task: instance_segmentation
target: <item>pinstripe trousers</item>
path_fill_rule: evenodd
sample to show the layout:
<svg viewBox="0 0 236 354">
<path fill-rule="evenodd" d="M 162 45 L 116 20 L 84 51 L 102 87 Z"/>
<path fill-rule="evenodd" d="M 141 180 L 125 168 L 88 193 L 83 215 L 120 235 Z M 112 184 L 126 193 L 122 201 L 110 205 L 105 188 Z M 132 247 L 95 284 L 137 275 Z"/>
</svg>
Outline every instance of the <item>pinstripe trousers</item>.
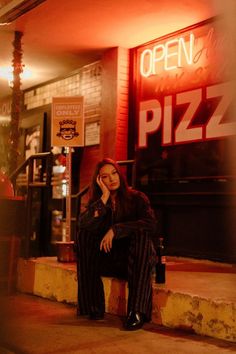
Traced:
<svg viewBox="0 0 236 354">
<path fill-rule="evenodd" d="M 145 315 L 147 321 L 151 320 L 152 300 L 152 271 L 155 260 L 155 252 L 153 244 L 148 232 L 141 229 L 128 232 L 126 237 L 119 239 L 114 239 L 111 252 L 108 254 L 101 252 L 99 248 L 102 237 L 94 232 L 89 232 L 86 230 L 81 230 L 78 234 L 78 255 L 77 266 L 78 288 L 78 314 L 84 315 L 94 312 L 104 313 L 105 309 L 105 304 L 103 284 L 101 279 L 101 275 L 127 277 L 128 285 L 128 303 L 127 314 L 131 311 L 139 311 Z"/>
</svg>

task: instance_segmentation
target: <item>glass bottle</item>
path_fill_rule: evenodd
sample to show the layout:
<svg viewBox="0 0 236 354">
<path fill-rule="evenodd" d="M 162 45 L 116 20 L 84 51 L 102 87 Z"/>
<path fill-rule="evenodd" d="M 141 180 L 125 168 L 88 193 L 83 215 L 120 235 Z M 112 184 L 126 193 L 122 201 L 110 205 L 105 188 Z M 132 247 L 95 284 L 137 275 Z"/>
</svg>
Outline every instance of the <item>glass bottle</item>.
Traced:
<svg viewBox="0 0 236 354">
<path fill-rule="evenodd" d="M 166 279 L 165 272 L 166 274 L 166 258 L 164 254 L 165 253 L 164 250 L 163 237 L 161 237 L 158 239 L 157 250 L 157 254 L 156 273 L 156 280 L 155 278 L 156 283 L 162 284 L 165 283 Z"/>
</svg>

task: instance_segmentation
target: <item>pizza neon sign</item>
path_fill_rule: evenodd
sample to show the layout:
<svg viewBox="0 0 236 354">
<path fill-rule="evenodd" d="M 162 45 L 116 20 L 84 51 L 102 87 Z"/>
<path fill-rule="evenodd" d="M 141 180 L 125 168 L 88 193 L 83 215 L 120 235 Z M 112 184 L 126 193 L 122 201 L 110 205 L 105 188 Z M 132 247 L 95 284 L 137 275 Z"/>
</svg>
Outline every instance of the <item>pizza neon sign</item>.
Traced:
<svg viewBox="0 0 236 354">
<path fill-rule="evenodd" d="M 228 137 L 236 134 L 236 122 L 233 116 L 229 118 L 229 114 L 232 102 L 232 82 L 225 80 L 225 73 L 228 69 L 228 59 L 225 54 L 225 48 L 230 45 L 230 38 L 220 35 L 213 23 L 209 21 L 203 25 L 184 30 L 170 37 L 154 41 L 137 49 L 137 56 L 138 62 L 137 69 L 138 109 L 138 123 L 137 148 L 148 148 L 148 137 L 159 132 L 160 139 L 159 143 L 164 146 L 203 141 Z"/>
<path fill-rule="evenodd" d="M 214 85 L 201 89 L 201 88 L 176 94 L 175 99 L 176 105 L 188 104 L 176 127 L 173 126 L 173 111 L 174 107 L 173 103 L 174 97 L 170 95 L 164 97 L 163 106 L 157 98 L 140 102 L 139 125 L 138 144 L 139 147 L 147 147 L 147 143 L 148 135 L 154 133 L 160 129 L 162 122 L 162 144 L 163 146 L 175 144 L 213 139 L 234 135 L 236 131 L 236 122 L 223 122 L 224 115 L 232 100 L 232 95 L 228 95 L 230 84 L 226 83 Z M 219 98 L 219 101 L 212 115 L 207 118 L 207 122 L 203 125 L 193 126 L 192 122 L 197 111 L 202 101 L 204 95 L 206 99 Z"/>
</svg>

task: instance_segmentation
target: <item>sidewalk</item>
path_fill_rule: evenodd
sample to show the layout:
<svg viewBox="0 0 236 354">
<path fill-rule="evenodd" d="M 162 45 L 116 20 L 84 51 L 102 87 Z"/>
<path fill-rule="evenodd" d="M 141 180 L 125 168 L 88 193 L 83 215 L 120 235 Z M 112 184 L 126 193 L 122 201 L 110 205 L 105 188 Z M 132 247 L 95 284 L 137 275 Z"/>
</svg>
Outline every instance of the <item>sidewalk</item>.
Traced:
<svg viewBox="0 0 236 354">
<path fill-rule="evenodd" d="M 2 342 L 0 345 L 0 354 L 7 354 L 107 354 L 209 354 L 231 354 L 236 351 L 236 344 L 217 339 L 201 336 L 181 330 L 175 330 L 153 324 L 145 324 L 141 330 L 130 332 L 124 331 L 122 324 L 123 319 L 118 316 L 106 314 L 104 321 L 92 321 L 84 317 L 77 318 L 74 306 L 30 295 L 20 294 L 7 297 L 4 303 L 4 313 L 0 318 L 6 322 L 1 326 L 2 338 Z"/>
<path fill-rule="evenodd" d="M 153 301 L 152 324 L 157 325 L 162 325 L 166 327 L 179 329 L 229 341 L 236 342 L 236 267 L 228 264 L 224 264 L 207 261 L 199 261 L 168 257 L 167 262 L 166 283 L 162 285 L 153 283 Z M 18 263 L 18 289 L 23 293 L 33 294 L 41 297 L 75 305 L 77 301 L 76 265 L 72 263 L 59 263 L 55 257 L 48 257 L 26 260 L 20 259 Z M 126 314 L 127 297 L 128 291 L 126 282 L 118 279 L 103 277 L 106 303 L 106 313 L 122 316 Z"/>
</svg>

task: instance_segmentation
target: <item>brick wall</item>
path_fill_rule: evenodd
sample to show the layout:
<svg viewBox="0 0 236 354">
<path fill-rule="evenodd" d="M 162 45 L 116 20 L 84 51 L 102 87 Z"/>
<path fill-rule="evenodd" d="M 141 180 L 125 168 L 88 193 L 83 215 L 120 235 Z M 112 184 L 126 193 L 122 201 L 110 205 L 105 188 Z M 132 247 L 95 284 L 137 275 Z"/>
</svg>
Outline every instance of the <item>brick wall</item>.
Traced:
<svg viewBox="0 0 236 354">
<path fill-rule="evenodd" d="M 52 97 L 77 96 L 84 96 L 84 109 L 85 119 L 101 119 L 101 93 L 102 89 L 101 84 L 101 65 L 99 61 L 86 66 L 85 66 L 69 76 L 63 79 L 48 83 L 36 88 L 31 89 L 24 91 L 24 105 L 26 110 L 28 110 L 46 105 L 52 103 Z"/>
<path fill-rule="evenodd" d="M 110 157 L 116 160 L 122 160 L 127 159 L 128 120 L 128 95 L 129 73 L 129 50 L 122 48 L 114 48 L 107 51 L 103 56 L 101 61 L 102 79 L 101 112 L 101 137 L 100 146 L 88 147 L 84 149 L 81 167 L 81 173 L 80 186 L 82 188 L 90 182 L 93 171 L 97 161 L 104 157 Z"/>
<path fill-rule="evenodd" d="M 101 107 L 102 85 L 102 70 L 100 62 L 99 65 L 93 66 L 88 66 L 84 68 L 81 74 L 81 94 L 84 96 L 85 108 L 84 112 L 85 116 L 85 122 L 101 121 Z M 100 155 L 100 145 L 95 145 L 93 146 L 88 146 L 83 149 L 82 159 L 80 167 L 80 189 L 90 183 L 92 173 L 95 165 Z"/>
<path fill-rule="evenodd" d="M 86 66 L 85 66 L 66 78 L 54 82 L 48 83 L 39 87 L 25 91 L 24 96 L 24 105 L 26 110 L 28 110 L 46 105 L 52 103 L 52 97 L 75 96 L 84 96 L 84 113 L 85 123 L 100 122 L 101 120 L 101 106 L 102 84 L 102 71 L 100 61 L 99 61 Z M 81 164 L 80 187 L 81 188 L 88 184 L 94 164 L 95 164 L 99 155 L 99 145 L 92 146 L 83 147 L 83 151 Z"/>
<path fill-rule="evenodd" d="M 82 156 L 80 166 L 80 190 L 91 181 L 91 175 L 98 160 L 103 157 L 108 156 L 117 160 L 122 160 L 127 158 L 128 121 L 128 94 L 129 72 L 129 50 L 122 48 L 114 48 L 107 51 L 103 56 L 102 60 L 86 66 L 78 70 L 66 78 L 53 82 L 47 83 L 39 87 L 30 89 L 24 92 L 24 105 L 26 110 L 43 106 L 52 102 L 52 97 L 75 96 L 84 96 L 84 109 L 85 123 L 100 122 L 101 128 L 99 145 L 87 146 L 83 148 Z"/>
<path fill-rule="evenodd" d="M 103 156 L 108 156 L 116 160 L 127 159 L 128 120 L 128 94 L 129 72 L 129 53 L 128 49 L 120 48 L 113 48 L 105 53 L 102 60 L 103 73 L 102 90 L 102 110 L 101 133 L 101 151 Z"/>
<path fill-rule="evenodd" d="M 128 102 L 129 96 L 128 98 L 129 92 L 129 51 L 123 48 L 119 48 L 118 67 L 118 72 L 117 83 L 118 87 L 117 96 L 117 110 L 116 133 L 116 151 L 115 156 L 116 160 L 123 160 L 127 159 L 127 152 L 128 130 L 128 111 L 129 105 L 128 107 L 129 100 Z"/>
</svg>

